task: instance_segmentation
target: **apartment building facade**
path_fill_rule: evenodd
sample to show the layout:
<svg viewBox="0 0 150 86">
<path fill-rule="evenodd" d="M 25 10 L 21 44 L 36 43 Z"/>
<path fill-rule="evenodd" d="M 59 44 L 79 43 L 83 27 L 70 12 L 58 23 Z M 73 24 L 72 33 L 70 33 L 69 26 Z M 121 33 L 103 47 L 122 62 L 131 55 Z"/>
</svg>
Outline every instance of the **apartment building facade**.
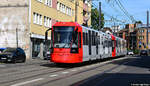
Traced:
<svg viewBox="0 0 150 86">
<path fill-rule="evenodd" d="M 141 27 L 136 29 L 137 31 L 137 49 L 142 50 L 150 49 L 150 39 L 149 41 L 150 37 L 150 28 L 146 29 L 148 28 L 144 27 Z M 147 31 L 148 29 L 148 45 L 147 42 Z"/>
<path fill-rule="evenodd" d="M 135 49 L 136 47 L 136 33 L 134 32 L 135 30 L 135 25 L 133 24 L 127 24 L 125 27 L 125 29 L 123 29 L 118 32 L 118 36 L 126 40 L 127 42 L 127 48 L 130 49 Z"/>
<path fill-rule="evenodd" d="M 134 49 L 143 50 L 150 49 L 150 39 L 149 41 L 150 37 L 150 27 L 148 27 L 148 29 L 147 28 L 147 26 L 139 25 L 141 26 L 134 26 L 133 24 L 129 25 L 131 24 L 127 25 L 126 24 L 126 28 L 120 31 L 119 31 L 118 35 L 119 34 L 118 36 L 123 38 L 127 40 L 127 48 L 129 49 L 131 49 L 136 50 Z M 147 43 L 147 30 L 148 30 L 148 46 Z"/>
<path fill-rule="evenodd" d="M 59 21 L 66 22 L 75 22 L 75 21 L 82 25 L 85 25 L 90 26 L 91 24 L 90 14 L 91 10 L 91 2 L 86 0 L 39 0 L 1 0 L 0 9 L 2 15 L 0 15 L 0 34 L 2 38 L 0 43 L 0 47 L 16 47 L 17 45 L 17 41 L 16 37 L 18 37 L 18 46 L 24 49 L 26 53 L 27 57 L 27 59 L 38 58 L 43 58 L 45 53 L 44 54 L 45 46 L 44 42 L 45 36 L 45 31 L 50 28 L 52 27 L 52 25 Z M 49 40 L 51 40 L 50 33 L 52 32 L 49 32 Z M 16 33 L 16 28 L 18 31 L 18 35 L 14 34 Z"/>
</svg>

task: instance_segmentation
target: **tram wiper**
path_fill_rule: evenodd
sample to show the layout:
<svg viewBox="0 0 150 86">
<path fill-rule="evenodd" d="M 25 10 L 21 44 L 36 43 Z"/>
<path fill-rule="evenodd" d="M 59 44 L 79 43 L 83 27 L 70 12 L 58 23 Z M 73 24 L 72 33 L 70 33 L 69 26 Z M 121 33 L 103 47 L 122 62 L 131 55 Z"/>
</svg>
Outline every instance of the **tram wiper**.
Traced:
<svg viewBox="0 0 150 86">
<path fill-rule="evenodd" d="M 66 44 L 61 48 L 66 48 L 64 47 L 68 44 L 66 42 Z"/>
<path fill-rule="evenodd" d="M 66 43 L 63 47 L 64 49 L 67 44 L 69 45 L 71 43 Z"/>
</svg>

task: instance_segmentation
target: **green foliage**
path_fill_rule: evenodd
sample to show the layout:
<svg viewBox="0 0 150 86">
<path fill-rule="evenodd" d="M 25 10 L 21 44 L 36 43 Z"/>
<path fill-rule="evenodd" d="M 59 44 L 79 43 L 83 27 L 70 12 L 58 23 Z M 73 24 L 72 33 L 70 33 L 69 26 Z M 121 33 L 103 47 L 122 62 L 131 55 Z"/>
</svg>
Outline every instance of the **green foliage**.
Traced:
<svg viewBox="0 0 150 86">
<path fill-rule="evenodd" d="M 136 21 L 135 24 L 138 23 L 138 24 L 142 24 L 142 21 Z"/>
<path fill-rule="evenodd" d="M 97 29 L 99 29 L 99 13 L 97 8 L 92 8 L 91 11 L 91 20 L 92 28 Z M 104 14 L 103 13 L 101 14 L 102 18 L 101 16 L 102 23 L 101 28 L 105 27 L 104 26 Z"/>
<path fill-rule="evenodd" d="M 133 52 L 135 53 L 133 54 L 139 54 L 139 50 L 137 49 L 136 48 Z"/>
<path fill-rule="evenodd" d="M 127 51 L 133 51 L 134 54 L 139 54 L 140 50 L 136 49 L 132 50 L 128 48 L 127 47 Z"/>
</svg>

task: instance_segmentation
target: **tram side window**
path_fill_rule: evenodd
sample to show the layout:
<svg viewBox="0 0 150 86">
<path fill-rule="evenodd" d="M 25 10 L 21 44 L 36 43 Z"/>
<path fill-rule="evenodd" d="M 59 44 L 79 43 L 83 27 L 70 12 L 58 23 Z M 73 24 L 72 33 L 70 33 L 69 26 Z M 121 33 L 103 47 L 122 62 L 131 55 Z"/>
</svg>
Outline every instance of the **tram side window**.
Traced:
<svg viewBox="0 0 150 86">
<path fill-rule="evenodd" d="M 108 38 L 108 47 L 110 47 L 110 40 Z"/>
<path fill-rule="evenodd" d="M 100 45 L 100 36 L 98 36 L 98 45 Z"/>
<path fill-rule="evenodd" d="M 104 45 L 106 48 L 107 46 L 107 42 L 105 38 Z"/>
<path fill-rule="evenodd" d="M 92 45 L 94 45 L 94 32 L 92 30 Z"/>
<path fill-rule="evenodd" d="M 101 44 L 103 45 L 103 37 L 101 40 Z"/>
<path fill-rule="evenodd" d="M 110 47 L 113 47 L 113 41 L 111 39 L 110 43 Z"/>
<path fill-rule="evenodd" d="M 94 31 L 94 45 L 96 45 L 96 35 Z"/>
<path fill-rule="evenodd" d="M 104 45 L 106 48 L 107 46 L 107 42 L 105 38 Z"/>
<path fill-rule="evenodd" d="M 106 47 L 108 47 L 108 43 L 109 43 L 107 38 L 106 43 Z"/>
<path fill-rule="evenodd" d="M 107 40 L 103 39 L 103 48 L 107 47 L 106 46 L 106 41 Z"/>
<path fill-rule="evenodd" d="M 86 42 L 85 37 L 85 33 L 83 31 L 83 45 L 85 45 L 85 40 Z"/>
<path fill-rule="evenodd" d="M 88 33 L 86 33 L 86 45 L 88 45 Z"/>
<path fill-rule="evenodd" d="M 79 48 L 81 48 L 81 32 L 79 32 Z"/>
<path fill-rule="evenodd" d="M 97 36 L 97 42 L 99 46 L 100 44 L 100 36 Z"/>
<path fill-rule="evenodd" d="M 108 40 L 108 47 L 110 47 L 110 40 Z"/>
<path fill-rule="evenodd" d="M 95 45 L 97 45 L 97 36 L 95 32 L 94 33 L 95 38 L 94 36 L 95 41 Z"/>
<path fill-rule="evenodd" d="M 96 45 L 98 45 L 98 33 L 96 33 Z"/>
</svg>

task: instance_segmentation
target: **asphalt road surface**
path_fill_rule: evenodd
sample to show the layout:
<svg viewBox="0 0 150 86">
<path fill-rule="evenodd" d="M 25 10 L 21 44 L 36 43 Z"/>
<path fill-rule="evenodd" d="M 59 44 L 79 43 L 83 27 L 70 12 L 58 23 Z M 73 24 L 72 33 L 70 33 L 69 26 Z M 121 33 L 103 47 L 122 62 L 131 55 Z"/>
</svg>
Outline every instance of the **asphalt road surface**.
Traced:
<svg viewBox="0 0 150 86">
<path fill-rule="evenodd" d="M 0 64 L 0 86 L 150 86 L 150 57 L 146 56 L 141 57 L 135 56 L 133 57 L 129 56 L 125 56 L 127 57 L 123 57 L 115 59 L 109 59 L 109 60 L 86 63 L 74 65 L 67 65 L 59 66 L 53 63 L 52 63 L 45 61 L 40 62 L 36 63 L 32 63 L 32 62 L 28 64 L 27 63 L 7 64 Z"/>
</svg>

